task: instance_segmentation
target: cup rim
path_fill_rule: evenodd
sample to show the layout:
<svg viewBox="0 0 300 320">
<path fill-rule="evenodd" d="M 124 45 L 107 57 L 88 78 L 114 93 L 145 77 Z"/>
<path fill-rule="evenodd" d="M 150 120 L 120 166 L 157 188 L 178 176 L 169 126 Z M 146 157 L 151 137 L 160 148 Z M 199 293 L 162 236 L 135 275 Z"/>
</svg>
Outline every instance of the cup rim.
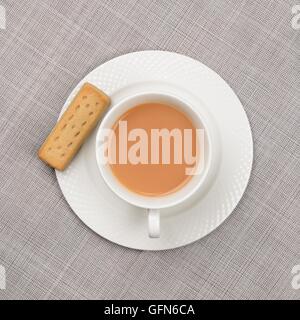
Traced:
<svg viewBox="0 0 300 320">
<path fill-rule="evenodd" d="M 105 115 L 101 122 L 96 135 L 96 142 L 95 146 L 97 165 L 102 177 L 109 188 L 119 197 L 125 201 L 135 206 L 147 209 L 161 209 L 175 206 L 183 202 L 192 196 L 201 186 L 206 179 L 210 170 L 212 162 L 212 156 L 211 147 L 212 139 L 209 127 L 209 122 L 208 115 L 203 114 L 203 112 L 195 108 L 192 104 L 172 93 L 162 92 L 157 91 L 153 92 L 149 91 L 144 91 L 146 92 L 137 93 L 124 98 L 111 107 Z M 124 106 L 124 104 L 129 104 L 134 99 L 140 97 L 146 96 L 151 95 L 162 96 L 176 100 L 180 103 L 189 108 L 196 116 L 203 126 L 207 137 L 207 141 L 209 146 L 209 150 L 204 172 L 200 175 L 200 179 L 192 189 L 184 195 L 176 199 L 162 205 L 157 203 L 161 199 L 166 199 L 167 195 L 155 197 L 151 196 L 145 196 L 135 193 L 121 184 L 113 174 L 110 169 L 106 169 L 107 165 L 101 164 L 98 148 L 99 135 L 107 122 L 118 109 Z M 119 188 L 117 189 L 112 185 L 108 176 L 108 171 L 110 177 L 115 181 L 116 181 Z M 130 199 L 125 195 L 127 192 L 136 198 L 136 202 Z M 171 195 L 176 195 L 181 189 L 170 194 Z M 117 121 L 118 117 L 115 117 L 114 121 Z M 191 180 L 186 183 L 187 186 L 190 183 Z M 147 202 L 153 202 L 151 203 L 146 203 Z M 126 193 L 124 194 L 125 189 Z"/>
</svg>

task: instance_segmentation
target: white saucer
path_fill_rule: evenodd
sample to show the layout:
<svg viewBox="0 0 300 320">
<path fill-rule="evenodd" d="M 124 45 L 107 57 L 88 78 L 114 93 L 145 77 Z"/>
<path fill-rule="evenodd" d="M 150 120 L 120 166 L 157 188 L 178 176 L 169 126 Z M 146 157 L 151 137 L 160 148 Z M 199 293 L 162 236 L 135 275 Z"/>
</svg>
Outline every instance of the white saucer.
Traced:
<svg viewBox="0 0 300 320">
<path fill-rule="evenodd" d="M 161 250 L 174 248 L 189 244 L 205 236 L 219 226 L 231 213 L 241 198 L 247 185 L 251 171 L 253 156 L 253 145 L 250 126 L 245 112 L 238 98 L 226 82 L 217 74 L 209 68 L 196 60 L 175 53 L 159 51 L 142 51 L 121 56 L 105 63 L 94 70 L 79 83 L 68 98 L 62 110 L 62 114 L 84 82 L 89 82 L 104 90 L 112 99 L 112 108 L 116 102 L 130 95 L 149 90 L 176 94 L 196 104 L 204 104 L 214 120 L 219 132 L 221 147 L 221 158 L 218 172 L 210 187 L 205 194 L 197 194 L 182 204 L 171 208 L 162 210 L 161 227 L 161 238 L 152 240 L 148 237 L 146 212 L 142 209 L 130 205 L 119 198 L 107 187 L 100 174 L 96 163 L 95 150 L 95 142 L 96 130 L 85 143 L 66 171 L 56 173 L 60 187 L 67 201 L 73 210 L 86 225 L 103 237 L 118 244 L 135 249 L 148 250 Z"/>
</svg>

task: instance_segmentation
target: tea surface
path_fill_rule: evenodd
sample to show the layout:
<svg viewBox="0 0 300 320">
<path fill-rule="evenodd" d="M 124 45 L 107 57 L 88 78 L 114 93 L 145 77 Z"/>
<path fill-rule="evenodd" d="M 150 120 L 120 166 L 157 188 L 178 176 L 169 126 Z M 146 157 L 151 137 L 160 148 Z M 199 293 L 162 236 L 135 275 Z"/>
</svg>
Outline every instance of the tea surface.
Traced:
<svg viewBox="0 0 300 320">
<path fill-rule="evenodd" d="M 190 147 L 192 153 L 195 157 L 196 151 L 196 128 L 190 119 L 181 111 L 174 107 L 168 105 L 157 103 L 147 103 L 136 106 L 132 108 L 120 117 L 113 127 L 116 139 L 116 164 L 110 164 L 112 172 L 119 181 L 128 189 L 138 194 L 149 196 L 161 196 L 169 194 L 176 191 L 187 183 L 192 177 L 186 174 L 186 168 L 192 166 L 185 164 L 184 149 L 184 129 L 190 129 L 192 139 Z M 170 135 L 169 154 L 169 163 L 163 163 L 163 158 L 168 162 L 168 157 L 166 153 L 168 148 L 164 148 L 163 138 L 153 139 L 153 131 L 159 132 L 152 129 L 168 129 L 170 133 L 172 129 L 176 129 L 177 133 L 181 132 L 181 142 L 177 144 L 180 139 Z M 127 154 L 126 164 L 119 163 L 121 153 L 119 148 L 126 146 Z M 146 143 L 143 135 L 142 137 L 134 133 L 133 129 L 141 129 L 146 133 L 147 139 Z M 137 158 L 146 163 L 132 163 L 130 156 L 133 155 L 136 160 Z M 127 125 L 127 134 L 123 133 L 124 125 L 121 130 L 121 121 Z M 156 145 L 153 150 L 150 145 Z M 175 163 L 180 161 L 180 155 L 182 159 L 181 163 Z M 154 164 L 152 159 L 156 159 Z M 135 141 L 129 141 L 131 139 Z"/>
</svg>

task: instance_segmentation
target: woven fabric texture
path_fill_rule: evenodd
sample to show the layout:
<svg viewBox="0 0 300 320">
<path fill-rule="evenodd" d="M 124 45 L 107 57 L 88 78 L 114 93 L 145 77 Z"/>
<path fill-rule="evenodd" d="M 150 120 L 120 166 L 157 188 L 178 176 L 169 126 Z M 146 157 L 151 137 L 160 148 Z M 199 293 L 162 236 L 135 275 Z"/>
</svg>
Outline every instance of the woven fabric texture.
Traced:
<svg viewBox="0 0 300 320">
<path fill-rule="evenodd" d="M 0 263 L 6 269 L 6 290 L 0 290 L 0 299 L 300 299 L 300 291 L 292 287 L 292 268 L 300 263 L 300 162 L 299 132 L 300 112 L 300 32 L 292 27 L 292 7 L 298 1 L 190 0 L 75 0 L 4 0 L 0 3 L 6 10 L 6 28 L 0 30 Z M 220 74 L 230 85 L 243 103 L 253 131 L 254 147 L 254 163 L 249 185 L 241 201 L 231 216 L 218 228 L 204 239 L 182 248 L 159 252 L 146 252 L 128 249 L 107 241 L 94 233 L 79 220 L 63 198 L 53 171 L 37 159 L 37 150 L 53 126 L 66 99 L 73 88 L 86 74 L 97 66 L 119 55 L 134 51 L 150 49 L 174 51 L 199 60 Z"/>
</svg>

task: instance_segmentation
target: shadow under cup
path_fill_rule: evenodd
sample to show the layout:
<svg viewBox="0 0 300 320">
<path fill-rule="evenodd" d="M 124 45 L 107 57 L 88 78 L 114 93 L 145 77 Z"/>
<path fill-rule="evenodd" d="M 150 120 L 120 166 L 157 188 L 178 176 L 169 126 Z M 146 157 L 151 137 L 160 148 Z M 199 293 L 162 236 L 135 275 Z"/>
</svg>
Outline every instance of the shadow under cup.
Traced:
<svg viewBox="0 0 300 320">
<path fill-rule="evenodd" d="M 98 130 L 96 140 L 96 153 L 97 163 L 101 173 L 105 181 L 112 191 L 124 200 L 133 205 L 144 208 L 151 209 L 160 209 L 176 205 L 184 201 L 192 195 L 195 191 L 205 187 L 208 177 L 212 175 L 212 169 L 213 145 L 214 127 L 209 117 L 200 106 L 195 107 L 179 98 L 175 96 L 164 93 L 142 93 L 125 99 L 114 105 L 112 107 L 104 117 Z M 147 103 L 160 103 L 174 107 L 186 115 L 192 122 L 196 129 L 203 129 L 203 133 L 202 146 L 200 143 L 200 154 L 199 173 L 194 175 L 180 188 L 174 192 L 160 196 L 145 196 L 134 192 L 125 187 L 116 177 L 111 170 L 110 164 L 105 161 L 105 156 L 103 148 L 103 133 L 111 130 L 120 117 L 132 108 Z"/>
</svg>

